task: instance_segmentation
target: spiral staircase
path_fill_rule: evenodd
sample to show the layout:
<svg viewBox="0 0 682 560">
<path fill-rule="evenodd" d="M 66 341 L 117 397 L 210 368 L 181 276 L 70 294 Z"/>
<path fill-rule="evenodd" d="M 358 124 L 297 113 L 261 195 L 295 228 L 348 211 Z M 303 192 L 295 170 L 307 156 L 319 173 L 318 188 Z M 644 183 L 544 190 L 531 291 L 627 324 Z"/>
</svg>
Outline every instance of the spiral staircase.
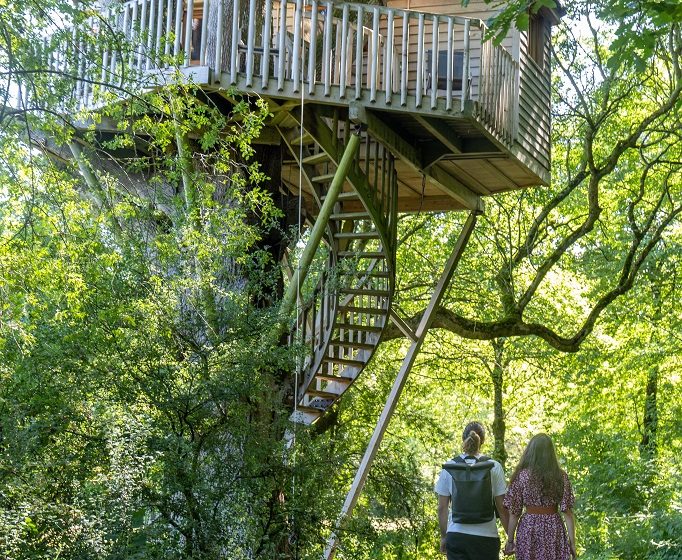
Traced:
<svg viewBox="0 0 682 560">
<path fill-rule="evenodd" d="M 358 377 L 376 350 L 387 322 L 394 289 L 397 204 L 397 177 L 392 154 L 365 131 L 351 131 L 354 125 L 347 120 L 339 121 L 338 113 L 323 117 L 312 108 L 299 124 L 300 128 L 280 132 L 293 158 L 286 163 L 302 177 L 302 188 L 307 200 L 307 220 L 314 221 L 325 198 L 351 133 L 360 134 L 361 143 L 327 225 L 324 240 L 327 250 L 326 265 L 319 274 L 316 285 L 303 297 L 289 341 L 303 345 L 305 355 L 300 372 L 292 421 L 308 424 L 313 423 L 339 399 Z"/>
</svg>

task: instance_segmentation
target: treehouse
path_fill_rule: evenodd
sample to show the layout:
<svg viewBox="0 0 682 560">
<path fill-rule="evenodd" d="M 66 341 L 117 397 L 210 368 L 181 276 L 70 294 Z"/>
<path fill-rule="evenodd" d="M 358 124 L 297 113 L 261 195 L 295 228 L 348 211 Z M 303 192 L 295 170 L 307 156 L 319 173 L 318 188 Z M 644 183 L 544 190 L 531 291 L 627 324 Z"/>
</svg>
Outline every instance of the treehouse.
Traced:
<svg viewBox="0 0 682 560">
<path fill-rule="evenodd" d="M 327 266 L 297 313 L 296 329 L 309 349 L 295 398 L 293 419 L 312 424 L 348 389 L 370 359 L 389 320 L 393 320 L 413 341 L 424 336 L 428 323 L 413 333 L 390 308 L 394 290 L 397 214 L 403 212 L 482 211 L 484 196 L 550 182 L 550 29 L 561 14 L 544 8 L 531 17 L 528 31 L 512 31 L 499 46 L 486 39 L 486 20 L 492 13 L 482 0 L 474 0 L 464 9 L 459 3 L 436 0 L 388 0 L 385 6 L 313 0 L 131 0 L 90 23 L 87 34 L 118 30 L 134 48 L 128 54 L 111 48 L 89 53 L 84 44 L 76 58 L 74 95 L 81 106 L 95 108 L 102 102 L 98 93 L 130 76 L 144 90 L 164 87 L 180 59 L 180 72 L 216 104 L 229 110 L 236 92 L 266 99 L 272 114 L 258 142 L 282 146 L 281 189 L 301 198 L 302 217 L 314 231 L 312 252 L 321 240 L 326 248 Z M 48 58 L 52 69 L 63 71 L 68 63 L 59 53 Z"/>
<path fill-rule="evenodd" d="M 318 0 L 133 0 L 117 5 L 75 29 L 68 47 L 44 49 L 49 70 L 76 78 L 71 100 L 78 106 L 93 109 L 182 80 L 194 83 L 201 97 L 228 113 L 240 97 L 265 99 L 271 114 L 257 142 L 276 147 L 277 162 L 267 161 L 279 191 L 298 200 L 297 220 L 308 223 L 310 234 L 291 276 L 280 310 L 287 317 L 298 300 L 291 336 L 307 348 L 292 402 L 293 421 L 310 424 L 321 418 L 356 380 L 372 356 L 390 320 L 412 341 L 342 510 L 340 521 L 351 512 L 416 356 L 487 196 L 550 182 L 550 31 L 562 12 L 544 7 L 531 16 L 528 31 L 512 30 L 499 46 L 487 39 L 485 22 L 492 14 L 483 0 L 471 0 L 467 7 L 439 0 L 387 0 L 384 5 L 347 3 Z M 442 212 L 468 210 L 469 215 L 418 326 L 413 330 L 391 308 L 395 282 L 397 215 L 408 212 Z M 315 258 L 324 265 L 299 298 L 299 290 Z M 117 133 L 117 123 L 100 121 L 95 132 L 104 140 Z M 337 537 L 332 536 L 325 557 L 332 558 Z M 85 35 L 107 34 L 108 40 L 87 41 Z M 79 159 L 80 147 L 71 144 L 72 157 Z M 79 162 L 86 183 L 90 169 Z M 119 94 L 117 100 L 102 94 Z"/>
</svg>

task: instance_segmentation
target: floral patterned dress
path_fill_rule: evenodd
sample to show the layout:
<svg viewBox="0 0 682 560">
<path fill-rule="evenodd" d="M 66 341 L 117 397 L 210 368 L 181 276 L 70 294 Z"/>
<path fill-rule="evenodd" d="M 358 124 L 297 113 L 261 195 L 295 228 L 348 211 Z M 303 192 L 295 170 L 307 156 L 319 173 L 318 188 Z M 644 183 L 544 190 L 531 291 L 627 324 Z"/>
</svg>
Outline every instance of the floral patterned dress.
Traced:
<svg viewBox="0 0 682 560">
<path fill-rule="evenodd" d="M 522 514 L 524 506 L 534 506 L 549 507 L 557 505 L 551 500 L 542 496 L 540 481 L 527 469 L 523 469 L 510 486 L 504 499 L 504 504 L 509 510 L 511 514 L 521 517 L 516 531 L 515 546 L 517 560 L 567 560 L 571 558 L 567 534 L 561 514 Z M 575 499 L 568 477 L 564 471 L 564 490 L 563 497 L 559 505 L 559 510 L 563 512 L 573 508 Z"/>
</svg>

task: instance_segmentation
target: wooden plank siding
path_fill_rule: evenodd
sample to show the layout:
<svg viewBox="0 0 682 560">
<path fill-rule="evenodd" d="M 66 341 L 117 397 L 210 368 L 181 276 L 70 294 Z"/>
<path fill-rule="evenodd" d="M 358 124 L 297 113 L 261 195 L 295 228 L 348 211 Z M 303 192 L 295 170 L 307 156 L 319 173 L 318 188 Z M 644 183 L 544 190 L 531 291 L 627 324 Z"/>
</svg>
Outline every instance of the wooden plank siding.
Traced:
<svg viewBox="0 0 682 560">
<path fill-rule="evenodd" d="M 518 149 L 529 159 L 535 161 L 549 173 L 550 163 L 551 130 L 550 51 L 549 38 L 550 30 L 548 24 L 545 29 L 545 38 L 543 50 L 544 59 L 541 67 L 532 59 L 528 52 L 528 34 L 524 32 L 520 34 L 520 70 L 518 122 L 519 132 L 517 139 Z"/>
</svg>

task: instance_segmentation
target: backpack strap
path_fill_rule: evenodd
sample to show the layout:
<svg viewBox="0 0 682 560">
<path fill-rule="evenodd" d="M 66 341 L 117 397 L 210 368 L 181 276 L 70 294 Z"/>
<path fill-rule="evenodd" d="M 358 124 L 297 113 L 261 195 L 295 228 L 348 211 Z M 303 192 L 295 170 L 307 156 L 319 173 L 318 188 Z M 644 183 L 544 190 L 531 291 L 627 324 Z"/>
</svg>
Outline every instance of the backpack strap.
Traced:
<svg viewBox="0 0 682 560">
<path fill-rule="evenodd" d="M 482 455 L 478 458 L 474 457 L 476 456 L 468 455 L 463 458 L 459 455 L 452 458 L 451 461 L 457 463 L 466 463 L 466 460 L 469 459 L 473 460 L 477 463 L 488 461 L 492 460 L 489 456 Z"/>
</svg>

